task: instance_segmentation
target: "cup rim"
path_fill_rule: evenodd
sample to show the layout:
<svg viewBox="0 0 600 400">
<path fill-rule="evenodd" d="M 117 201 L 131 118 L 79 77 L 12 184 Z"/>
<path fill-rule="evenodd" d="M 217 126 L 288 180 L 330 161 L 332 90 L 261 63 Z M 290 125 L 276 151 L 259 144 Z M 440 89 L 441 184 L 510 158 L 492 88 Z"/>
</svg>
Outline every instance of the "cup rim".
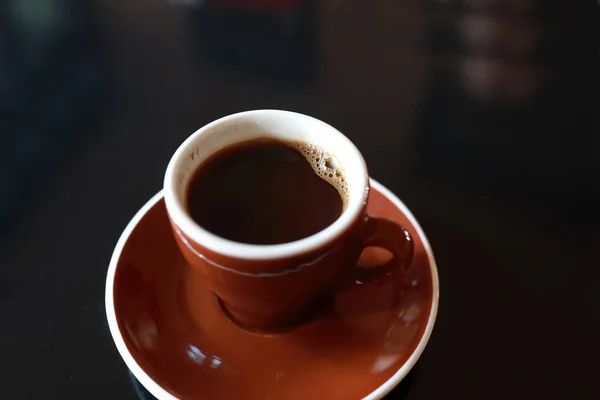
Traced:
<svg viewBox="0 0 600 400">
<path fill-rule="evenodd" d="M 361 215 L 368 199 L 369 183 L 367 167 L 362 155 L 356 146 L 344 135 L 334 127 L 320 120 L 310 116 L 295 112 L 273 109 L 262 109 L 240 112 L 222 117 L 200 128 L 187 138 L 178 148 L 173 155 L 167 167 L 164 180 L 164 194 L 167 211 L 174 224 L 179 230 L 195 243 L 217 254 L 238 259 L 261 260 L 285 258 L 307 253 L 315 249 L 329 244 L 348 230 Z M 361 172 L 360 176 L 362 191 L 356 190 L 352 193 L 346 208 L 334 222 L 322 230 L 310 236 L 295 241 L 278 244 L 260 245 L 237 242 L 218 236 L 203 228 L 192 219 L 176 193 L 176 183 L 180 161 L 192 150 L 200 136 L 219 125 L 249 117 L 259 118 L 273 115 L 285 118 L 298 118 L 318 124 L 323 130 L 335 135 L 350 153 L 349 155 L 358 165 Z"/>
<path fill-rule="evenodd" d="M 117 267 L 121 255 L 130 236 L 143 218 L 164 196 L 164 191 L 162 190 L 157 193 L 140 208 L 130 221 L 120 236 L 111 258 L 107 274 L 105 290 L 105 308 L 110 332 L 119 353 L 126 365 L 136 378 L 152 395 L 161 400 L 178 400 L 178 398 L 169 392 L 147 374 L 137 361 L 129 350 L 124 340 L 117 320 L 114 299 L 114 285 Z M 362 400 L 376 400 L 381 399 L 394 389 L 410 372 L 421 356 L 431 336 L 436 320 L 439 304 L 439 277 L 435 257 L 428 239 L 415 217 L 405 204 L 392 192 L 374 179 L 370 178 L 371 185 L 399 208 L 409 221 L 422 243 L 429 262 L 432 282 L 432 300 L 430 314 L 424 331 L 414 351 L 396 373 L 369 394 Z"/>
</svg>

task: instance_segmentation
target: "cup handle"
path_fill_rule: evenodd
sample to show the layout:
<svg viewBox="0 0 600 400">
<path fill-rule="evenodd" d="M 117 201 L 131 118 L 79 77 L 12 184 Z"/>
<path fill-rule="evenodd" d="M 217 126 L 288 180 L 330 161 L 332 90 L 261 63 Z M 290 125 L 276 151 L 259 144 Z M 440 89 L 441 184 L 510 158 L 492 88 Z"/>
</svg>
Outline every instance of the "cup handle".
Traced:
<svg viewBox="0 0 600 400">
<path fill-rule="evenodd" d="M 406 270 L 413 258 L 414 248 L 412 237 L 406 229 L 390 220 L 382 218 L 375 218 L 366 216 L 365 225 L 362 240 L 362 248 L 373 246 L 384 248 L 392 253 L 392 258 L 382 266 L 357 266 L 351 269 L 350 280 L 350 285 L 359 285 L 372 282 L 380 281 L 395 276 L 398 272 Z"/>
</svg>

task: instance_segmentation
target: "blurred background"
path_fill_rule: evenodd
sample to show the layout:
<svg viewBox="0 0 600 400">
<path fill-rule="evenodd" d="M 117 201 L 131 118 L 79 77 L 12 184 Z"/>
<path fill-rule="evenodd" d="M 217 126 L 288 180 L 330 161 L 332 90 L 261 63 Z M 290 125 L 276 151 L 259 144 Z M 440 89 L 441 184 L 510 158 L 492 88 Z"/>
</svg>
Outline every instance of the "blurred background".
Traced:
<svg viewBox="0 0 600 400">
<path fill-rule="evenodd" d="M 3 0 L 0 5 L 0 180 L 3 190 L 0 200 L 0 218 L 3 234 L 16 222 L 27 201 L 36 195 L 61 161 L 71 156 L 75 144 L 88 139 L 92 127 L 108 108 L 109 78 L 103 66 L 93 14 L 89 7 L 80 5 L 76 2 L 29 0 L 19 1 Z"/>
<path fill-rule="evenodd" d="M 3 190 L 1 213 L 3 237 L 7 236 L 31 201 L 40 198 L 50 179 L 86 148 L 110 158 L 119 146 L 144 140 L 157 169 L 138 179 L 160 178 L 160 170 L 179 141 L 207 121 L 235 111 L 264 107 L 287 108 L 315 115 L 343 129 L 365 152 L 378 175 L 409 166 L 421 172 L 460 181 L 469 189 L 477 188 L 507 197 L 531 197 L 535 211 L 542 211 L 536 196 L 592 190 L 590 183 L 598 170 L 597 124 L 598 8 L 594 2 L 574 1 L 567 6 L 560 1 L 515 0 L 504 1 L 486 0 L 361 1 L 353 0 L 179 0 L 78 2 L 66 0 L 3 0 L 0 4 L 0 174 Z M 107 169 L 132 169 L 127 160 L 115 155 Z M 402 156 L 377 160 L 377 152 L 384 148 L 402 152 Z M 588 220 L 588 210 L 572 203 L 568 212 L 582 213 L 581 221 Z M 154 180 L 152 188 L 160 188 L 160 180 Z"/>
<path fill-rule="evenodd" d="M 412 380 L 408 398 L 434 398 L 444 392 L 461 393 L 460 398 L 501 398 L 531 395 L 550 398 L 591 398 L 594 377 L 590 366 L 599 354 L 590 321 L 599 318 L 600 298 L 597 290 L 600 213 L 600 144 L 598 120 L 599 10 L 597 1 L 517 0 L 0 0 L 0 351 L 0 399 L 41 398 L 132 398 L 135 394 L 106 328 L 102 298 L 107 265 L 118 236 L 134 212 L 161 188 L 164 169 L 177 146 L 196 129 L 221 116 L 248 109 L 279 108 L 309 114 L 332 124 L 353 140 L 365 155 L 372 176 L 397 193 L 416 214 L 436 249 L 444 295 L 435 334 Z M 560 343 L 586 343 L 582 350 L 561 354 Z M 551 351 L 560 366 L 540 362 Z M 480 334 L 477 339 L 464 333 L 475 328 Z M 505 376 L 499 384 L 493 374 Z"/>
</svg>

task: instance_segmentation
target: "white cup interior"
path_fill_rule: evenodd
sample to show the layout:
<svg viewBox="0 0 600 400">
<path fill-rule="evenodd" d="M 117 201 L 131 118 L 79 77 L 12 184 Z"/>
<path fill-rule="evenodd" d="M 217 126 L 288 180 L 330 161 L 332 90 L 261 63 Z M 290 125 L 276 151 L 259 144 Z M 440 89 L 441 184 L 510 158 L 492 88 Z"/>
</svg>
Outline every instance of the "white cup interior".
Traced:
<svg viewBox="0 0 600 400">
<path fill-rule="evenodd" d="M 168 165 L 164 183 L 165 200 L 169 214 L 179 229 L 196 242 L 211 250 L 222 254 L 240 258 L 277 258 L 301 253 L 328 242 L 343 232 L 355 219 L 362 209 L 367 199 L 368 191 L 368 174 L 363 157 L 350 140 L 333 127 L 315 118 L 292 112 L 277 110 L 256 110 L 231 115 L 215 121 L 201 128 L 189 137 L 177 150 Z M 334 163 L 343 170 L 346 181 L 348 199 L 344 212 L 332 225 L 313 235 L 293 242 L 273 245 L 254 245 L 235 242 L 216 236 L 195 223 L 187 213 L 186 200 L 188 184 L 197 168 L 210 156 L 219 150 L 232 144 L 262 137 L 304 142 L 320 147 L 334 158 Z"/>
</svg>

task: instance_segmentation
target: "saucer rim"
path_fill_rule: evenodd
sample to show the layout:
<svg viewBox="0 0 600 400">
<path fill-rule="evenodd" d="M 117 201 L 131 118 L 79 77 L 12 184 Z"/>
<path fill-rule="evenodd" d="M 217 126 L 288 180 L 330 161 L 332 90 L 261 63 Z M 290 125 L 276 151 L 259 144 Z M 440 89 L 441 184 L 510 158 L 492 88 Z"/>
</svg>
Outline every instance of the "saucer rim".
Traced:
<svg viewBox="0 0 600 400">
<path fill-rule="evenodd" d="M 110 332 L 116 347 L 126 365 L 138 381 L 155 397 L 160 400 L 179 400 L 179 398 L 170 393 L 153 380 L 140 366 L 131 354 L 126 345 L 118 325 L 114 303 L 114 283 L 118 262 L 125 245 L 135 228 L 146 214 L 164 197 L 162 189 L 140 208 L 129 222 L 119 238 L 110 260 L 106 281 L 105 298 L 105 306 L 107 319 Z M 438 309 L 439 297 L 439 280 L 436 262 L 429 241 L 417 220 L 405 204 L 392 192 L 383 185 L 370 177 L 371 188 L 377 190 L 398 208 L 410 222 L 420 238 L 429 261 L 432 283 L 432 298 L 430 314 L 423 334 L 417 346 L 410 356 L 394 375 L 367 396 L 362 400 L 372 400 L 381 399 L 399 384 L 413 368 L 423 352 L 429 340 L 434 327 Z"/>
</svg>

